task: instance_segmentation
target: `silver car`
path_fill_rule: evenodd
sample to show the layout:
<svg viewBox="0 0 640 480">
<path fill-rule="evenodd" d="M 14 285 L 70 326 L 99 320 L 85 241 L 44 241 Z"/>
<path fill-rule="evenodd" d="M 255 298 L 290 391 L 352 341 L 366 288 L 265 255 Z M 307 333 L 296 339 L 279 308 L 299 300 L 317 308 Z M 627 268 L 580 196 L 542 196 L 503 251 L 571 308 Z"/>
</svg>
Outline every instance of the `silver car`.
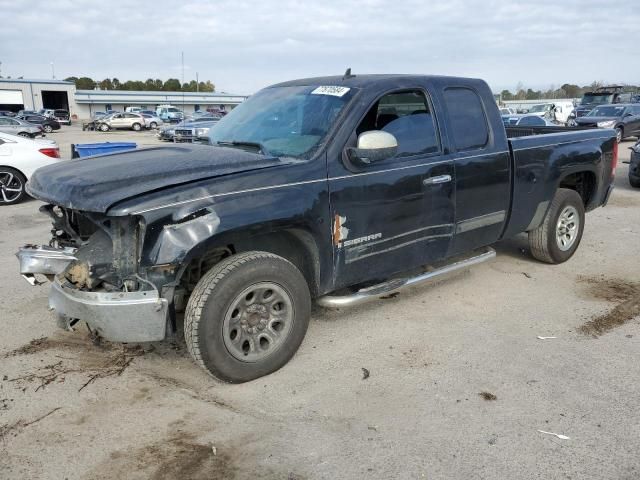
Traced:
<svg viewBox="0 0 640 480">
<path fill-rule="evenodd" d="M 159 117 L 155 115 L 147 114 L 141 114 L 144 119 L 145 125 L 146 128 L 155 129 L 163 125 L 163 120 Z"/>
<path fill-rule="evenodd" d="M 0 119 L 0 132 L 12 134 L 30 138 L 40 135 L 44 136 L 42 127 L 19 119 L 1 116 Z"/>
<path fill-rule="evenodd" d="M 145 125 L 144 117 L 141 114 L 125 112 L 126 113 L 114 113 L 95 120 L 95 128 L 104 132 L 114 129 L 131 129 L 135 131 L 140 131 Z"/>
</svg>

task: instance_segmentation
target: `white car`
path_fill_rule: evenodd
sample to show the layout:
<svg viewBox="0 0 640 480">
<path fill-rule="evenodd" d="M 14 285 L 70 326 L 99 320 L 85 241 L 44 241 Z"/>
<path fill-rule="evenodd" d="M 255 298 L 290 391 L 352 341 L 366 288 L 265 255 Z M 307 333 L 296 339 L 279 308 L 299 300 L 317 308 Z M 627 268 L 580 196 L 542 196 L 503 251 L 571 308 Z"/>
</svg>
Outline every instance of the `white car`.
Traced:
<svg viewBox="0 0 640 480">
<path fill-rule="evenodd" d="M 36 169 L 61 161 L 59 148 L 55 141 L 49 140 L 33 140 L 18 136 L 4 133 L 0 133 L 0 205 L 6 205 L 18 203 L 26 197 L 25 185 Z"/>
<path fill-rule="evenodd" d="M 145 127 L 151 129 L 155 129 L 163 125 L 163 120 L 159 117 L 154 115 L 146 114 L 140 114 L 144 117 Z"/>
</svg>

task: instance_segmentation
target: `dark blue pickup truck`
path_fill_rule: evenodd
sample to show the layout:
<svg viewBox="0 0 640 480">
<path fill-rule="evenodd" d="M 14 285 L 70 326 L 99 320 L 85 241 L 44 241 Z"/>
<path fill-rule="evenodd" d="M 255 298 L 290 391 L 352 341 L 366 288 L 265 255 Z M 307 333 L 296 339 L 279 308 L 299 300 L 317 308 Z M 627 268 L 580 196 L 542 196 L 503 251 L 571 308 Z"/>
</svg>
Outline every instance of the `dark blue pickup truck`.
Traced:
<svg viewBox="0 0 640 480">
<path fill-rule="evenodd" d="M 614 130 L 505 127 L 488 85 L 482 80 L 436 76 L 347 74 L 343 77 L 312 78 L 279 84 L 256 93 L 210 129 L 210 145 L 175 145 L 77 160 L 37 170 L 27 187 L 30 194 L 46 203 L 40 209 L 53 219 L 52 239 L 47 247 L 26 246 L 19 251 L 22 274 L 33 283 L 33 274 L 46 274 L 53 281 L 49 301 L 64 329 L 84 320 L 95 334 L 112 341 L 131 342 L 156 341 L 175 331 L 183 309 L 185 342 L 195 361 L 217 377 L 230 382 L 244 382 L 277 370 L 293 356 L 305 336 L 313 300 L 325 307 L 347 307 L 494 257 L 491 243 L 527 231 L 533 257 L 552 264 L 568 261 L 579 245 L 585 223 L 585 212 L 607 203 L 618 155 Z"/>
</svg>

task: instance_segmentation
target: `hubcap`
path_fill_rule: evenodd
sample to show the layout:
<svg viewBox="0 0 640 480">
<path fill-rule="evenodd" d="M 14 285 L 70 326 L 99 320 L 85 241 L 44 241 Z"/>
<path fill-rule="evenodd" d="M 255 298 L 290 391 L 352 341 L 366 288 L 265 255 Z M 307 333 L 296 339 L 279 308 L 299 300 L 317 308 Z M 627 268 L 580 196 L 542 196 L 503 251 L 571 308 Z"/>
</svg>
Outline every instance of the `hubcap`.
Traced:
<svg viewBox="0 0 640 480">
<path fill-rule="evenodd" d="M 556 231 L 556 238 L 557 244 L 560 250 L 565 251 L 569 250 L 575 242 L 578 235 L 579 227 L 579 215 L 577 210 L 572 206 L 567 206 L 562 211 L 558 219 Z"/>
<path fill-rule="evenodd" d="M 2 203 L 10 203 L 16 200 L 21 195 L 23 188 L 22 181 L 12 173 L 0 171 L 0 192 Z"/>
<path fill-rule="evenodd" d="M 223 338 L 225 346 L 233 357 L 244 362 L 257 362 L 272 354 L 284 344 L 292 328 L 294 319 L 293 303 L 289 294 L 280 286 L 271 282 L 260 282 L 247 288 L 235 297 L 225 315 L 223 325 Z"/>
</svg>

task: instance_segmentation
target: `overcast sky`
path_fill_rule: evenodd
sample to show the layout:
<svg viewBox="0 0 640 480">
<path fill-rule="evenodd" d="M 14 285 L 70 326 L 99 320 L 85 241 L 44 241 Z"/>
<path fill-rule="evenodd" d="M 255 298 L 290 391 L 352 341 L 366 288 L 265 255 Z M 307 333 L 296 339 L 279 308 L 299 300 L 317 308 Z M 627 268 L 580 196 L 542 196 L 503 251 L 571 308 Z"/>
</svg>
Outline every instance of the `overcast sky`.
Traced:
<svg viewBox="0 0 640 480">
<path fill-rule="evenodd" d="M 355 73 L 419 73 L 470 76 L 485 78 L 496 92 L 522 82 L 526 87 L 543 88 L 564 83 L 588 84 L 595 80 L 640 84 L 640 10 L 637 0 L 598 1 L 592 0 L 543 0 L 520 2 L 505 0 L 451 0 L 436 2 L 421 0 L 325 0 L 321 1 L 163 0 L 134 1 L 106 0 L 0 0 L 0 65 L 2 76 L 51 79 L 51 61 L 57 78 L 87 76 L 97 79 L 116 76 L 120 81 L 181 77 L 181 50 L 185 56 L 185 79 L 211 79 L 219 92 L 250 93 L 275 82 L 302 77 L 343 73 L 349 65 Z"/>
</svg>

